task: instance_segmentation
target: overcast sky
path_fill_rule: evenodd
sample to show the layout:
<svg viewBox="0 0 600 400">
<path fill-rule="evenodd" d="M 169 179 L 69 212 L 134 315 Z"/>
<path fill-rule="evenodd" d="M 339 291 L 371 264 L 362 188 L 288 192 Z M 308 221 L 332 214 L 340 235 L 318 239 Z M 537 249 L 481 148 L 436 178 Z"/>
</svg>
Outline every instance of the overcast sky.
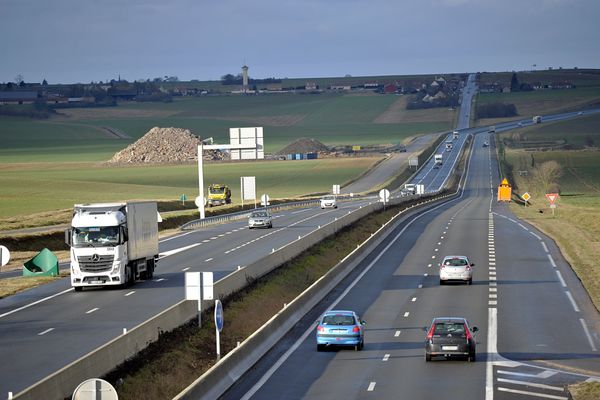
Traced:
<svg viewBox="0 0 600 400">
<path fill-rule="evenodd" d="M 215 80 L 228 73 L 237 74 L 244 63 L 248 64 L 251 77 L 310 77 L 409 74 L 514 70 L 554 67 L 600 68 L 600 0 L 213 0 L 0 0 L 0 82 L 13 81 L 19 73 L 29 82 L 65 83 L 99 81 L 121 78 L 131 80 L 175 76 L 182 80 Z"/>
</svg>

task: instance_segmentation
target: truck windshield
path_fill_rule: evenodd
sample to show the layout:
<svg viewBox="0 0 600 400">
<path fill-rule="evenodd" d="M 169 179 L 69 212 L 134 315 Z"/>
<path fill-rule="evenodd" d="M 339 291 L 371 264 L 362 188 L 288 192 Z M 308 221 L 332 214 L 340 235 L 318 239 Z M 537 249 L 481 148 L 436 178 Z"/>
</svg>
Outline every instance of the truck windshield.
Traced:
<svg viewBox="0 0 600 400">
<path fill-rule="evenodd" d="M 115 246 L 119 244 L 119 227 L 115 226 L 110 226 L 106 227 L 87 227 L 73 228 L 73 247 L 98 247 Z"/>
<path fill-rule="evenodd" d="M 209 188 L 209 192 L 212 194 L 220 194 L 224 193 L 225 189 L 226 188 L 220 187 L 218 188 Z"/>
</svg>

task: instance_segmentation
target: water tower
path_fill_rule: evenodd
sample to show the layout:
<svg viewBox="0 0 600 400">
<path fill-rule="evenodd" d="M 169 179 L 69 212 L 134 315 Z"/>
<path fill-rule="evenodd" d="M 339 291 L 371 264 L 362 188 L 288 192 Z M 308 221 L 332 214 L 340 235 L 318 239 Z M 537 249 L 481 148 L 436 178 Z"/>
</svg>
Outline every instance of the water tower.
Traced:
<svg viewBox="0 0 600 400">
<path fill-rule="evenodd" d="M 245 66 L 242 66 L 243 86 L 246 88 L 248 85 L 248 66 L 244 65 Z"/>
</svg>

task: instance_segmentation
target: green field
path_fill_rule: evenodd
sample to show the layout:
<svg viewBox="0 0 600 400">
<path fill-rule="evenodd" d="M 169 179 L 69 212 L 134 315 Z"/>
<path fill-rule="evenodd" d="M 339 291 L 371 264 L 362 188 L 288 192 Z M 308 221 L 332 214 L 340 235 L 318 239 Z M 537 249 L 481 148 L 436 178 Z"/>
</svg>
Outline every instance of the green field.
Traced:
<svg viewBox="0 0 600 400">
<path fill-rule="evenodd" d="M 108 167 L 91 163 L 32 163 L 28 164 L 0 164 L 0 226 L 3 218 L 19 215 L 26 215 L 50 210 L 70 208 L 76 203 L 112 201 L 135 199 L 156 199 L 175 200 L 185 193 L 191 202 L 198 194 L 197 165 L 118 167 Z M 287 198 L 315 192 L 330 192 L 332 184 L 342 184 L 357 177 L 376 162 L 378 158 L 336 158 L 313 160 L 205 164 L 205 185 L 217 182 L 228 184 L 231 188 L 234 202 L 240 202 L 240 176 L 256 176 L 257 192 L 269 194 L 273 198 Z"/>
<path fill-rule="evenodd" d="M 399 97 L 391 95 L 347 95 L 331 93 L 318 95 L 275 94 L 258 96 L 220 96 L 177 98 L 171 103 L 124 103 L 116 107 L 85 109 L 61 109 L 62 116 L 53 117 L 48 120 L 38 120 L 10 117 L 0 117 L 0 139 L 4 145 L 0 149 L 0 163 L 75 161 L 100 161 L 109 159 L 113 154 L 139 138 L 155 126 L 185 128 L 202 137 L 212 137 L 219 143 L 228 143 L 229 127 L 263 126 L 265 134 L 265 148 L 267 152 L 276 152 L 301 136 L 315 138 L 329 145 L 360 145 L 390 143 L 399 143 L 414 135 L 452 129 L 452 117 L 441 120 L 437 118 L 401 123 L 373 123 L 374 119 L 388 109 Z M 132 138 L 126 140 L 113 138 L 100 128 L 109 127 L 118 129 Z"/>
</svg>

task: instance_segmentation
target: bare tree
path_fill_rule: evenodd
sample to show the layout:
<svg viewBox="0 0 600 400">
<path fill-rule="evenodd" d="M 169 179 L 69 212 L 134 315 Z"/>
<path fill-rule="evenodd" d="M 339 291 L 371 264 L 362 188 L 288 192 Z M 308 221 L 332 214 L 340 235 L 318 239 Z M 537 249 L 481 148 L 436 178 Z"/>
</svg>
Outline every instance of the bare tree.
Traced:
<svg viewBox="0 0 600 400">
<path fill-rule="evenodd" d="M 551 186 L 554 187 L 558 186 L 558 180 L 563 174 L 562 166 L 558 162 L 554 160 L 550 160 L 542 163 L 537 166 L 534 170 L 534 178 L 536 182 L 539 186 L 541 190 L 547 193 Z"/>
<path fill-rule="evenodd" d="M 20 83 L 24 82 L 24 78 L 22 74 L 18 74 L 15 78 L 14 80 L 17 85 L 22 84 Z"/>
</svg>

